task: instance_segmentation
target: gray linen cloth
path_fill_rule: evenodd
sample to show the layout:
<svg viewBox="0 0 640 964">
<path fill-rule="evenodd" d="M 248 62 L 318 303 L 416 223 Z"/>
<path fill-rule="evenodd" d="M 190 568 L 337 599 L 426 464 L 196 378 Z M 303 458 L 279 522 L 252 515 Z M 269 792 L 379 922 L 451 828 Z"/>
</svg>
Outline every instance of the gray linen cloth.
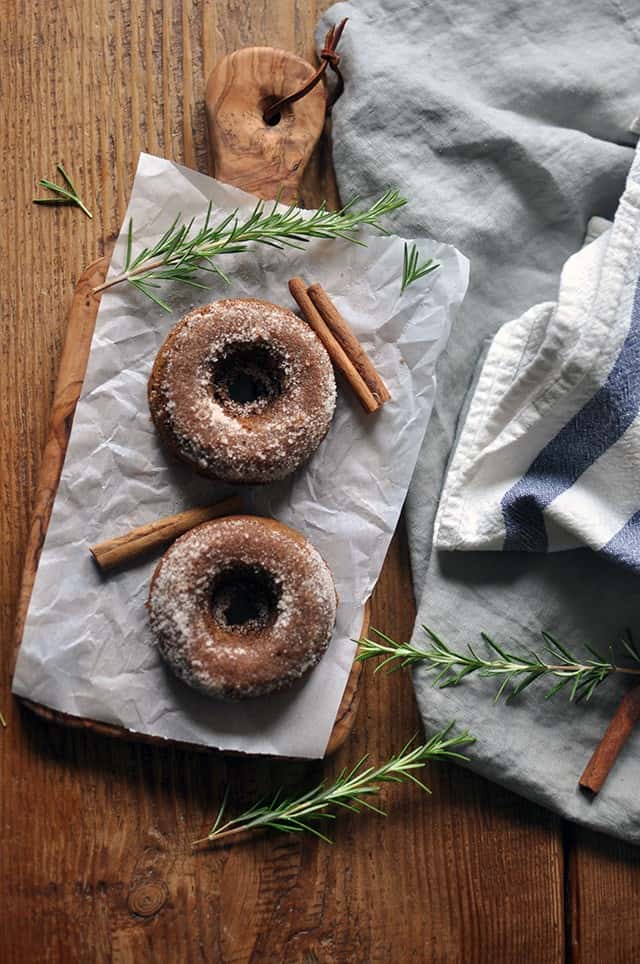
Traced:
<svg viewBox="0 0 640 964">
<path fill-rule="evenodd" d="M 413 642 L 421 644 L 425 622 L 457 649 L 477 642 L 483 629 L 505 644 L 541 647 L 540 630 L 546 628 L 579 652 L 585 640 L 605 648 L 631 626 L 640 639 L 639 579 L 584 549 L 549 555 L 430 551 L 434 516 L 463 401 L 483 344 L 499 327 L 534 304 L 556 298 L 561 269 L 568 256 L 580 248 L 591 216 L 613 217 L 633 156 L 632 122 L 640 103 L 640 9 L 624 2 L 527 0 L 405 2 L 401 0 L 365 0 L 357 6 L 343 2 L 330 9 L 317 29 L 320 44 L 329 23 L 350 17 L 340 48 L 347 90 L 334 109 L 333 152 L 342 198 L 358 193 L 367 199 L 393 184 L 411 200 L 393 225 L 408 236 L 428 235 L 456 245 L 471 259 L 471 287 L 439 365 L 436 404 L 407 501 L 407 516 L 418 616 Z M 592 803 L 578 791 L 577 780 L 625 687 L 619 680 L 606 682 L 588 704 L 573 706 L 563 694 L 544 702 L 544 683 L 538 682 L 509 705 L 492 703 L 496 682 L 471 677 L 454 689 L 433 689 L 429 674 L 419 669 L 414 678 L 421 713 L 428 730 L 453 719 L 475 733 L 471 768 L 573 819 L 628 840 L 640 841 L 640 727 L 629 741 L 601 794 Z"/>
</svg>

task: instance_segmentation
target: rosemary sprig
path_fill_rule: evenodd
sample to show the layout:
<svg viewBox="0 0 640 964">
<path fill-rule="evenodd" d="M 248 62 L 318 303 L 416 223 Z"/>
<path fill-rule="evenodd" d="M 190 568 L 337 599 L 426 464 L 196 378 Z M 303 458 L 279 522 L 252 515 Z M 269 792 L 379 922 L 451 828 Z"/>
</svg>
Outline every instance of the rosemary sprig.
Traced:
<svg viewBox="0 0 640 964">
<path fill-rule="evenodd" d="M 414 243 L 409 247 L 405 241 L 404 247 L 403 270 L 401 289 L 401 294 L 403 294 L 407 287 L 411 284 L 437 269 L 441 265 L 430 258 L 420 263 L 417 245 Z"/>
<path fill-rule="evenodd" d="M 319 785 L 298 797 L 284 798 L 279 790 L 268 804 L 260 800 L 238 816 L 223 823 L 227 797 L 225 793 L 216 821 L 206 838 L 195 842 L 194 846 L 227 838 L 245 831 L 268 828 L 288 833 L 308 832 L 327 842 L 333 842 L 313 824 L 321 820 L 336 818 L 336 807 L 359 813 L 365 808 L 386 817 L 385 811 L 371 803 L 369 798 L 378 794 L 383 783 L 411 781 L 428 793 L 432 791 L 412 772 L 423 767 L 431 760 L 446 759 L 468 760 L 457 748 L 475 741 L 467 731 L 450 737 L 453 721 L 423 744 L 413 745 L 415 737 L 410 740 L 397 755 L 377 767 L 366 765 L 368 754 L 362 757 L 351 770 L 343 769 L 333 783 L 327 786 L 323 780 Z"/>
<path fill-rule="evenodd" d="M 360 639 L 357 659 L 363 661 L 382 656 L 382 661 L 376 668 L 376 672 L 388 665 L 392 670 L 417 664 L 426 664 L 429 670 L 438 670 L 433 684 L 441 687 L 456 686 L 467 676 L 475 672 L 480 676 L 502 678 L 495 699 L 496 703 L 506 692 L 508 702 L 541 677 L 552 677 L 556 681 L 545 697 L 549 698 L 568 685 L 570 701 L 589 700 L 598 686 L 613 674 L 640 675 L 640 668 L 620 665 L 612 659 L 608 660 L 587 643 L 586 648 L 591 655 L 589 659 L 579 659 L 549 633 L 541 633 L 546 644 L 543 651 L 547 658 L 529 649 L 519 653 L 508 652 L 485 633 L 480 634 L 488 649 L 488 653 L 485 657 L 468 644 L 466 652 L 455 652 L 427 626 L 422 626 L 431 642 L 431 647 L 423 650 L 408 643 L 398 643 L 374 629 L 376 639 Z M 640 664 L 640 651 L 630 637 L 622 640 L 623 649 L 634 662 Z"/>
<path fill-rule="evenodd" d="M 91 220 L 93 216 L 80 198 L 79 193 L 68 174 L 60 162 L 56 167 L 65 182 L 66 187 L 55 183 L 44 178 L 39 179 L 39 185 L 53 192 L 57 196 L 50 198 L 47 197 L 43 198 L 37 197 L 33 199 L 33 203 L 45 205 L 69 205 L 78 206 Z"/>
<path fill-rule="evenodd" d="M 356 210 L 357 197 L 353 199 L 338 212 L 329 211 L 324 203 L 310 215 L 303 214 L 295 206 L 283 207 L 277 199 L 267 210 L 264 201 L 259 201 L 248 217 L 241 219 L 237 209 L 216 224 L 212 223 L 212 206 L 210 202 L 202 228 L 195 228 L 193 219 L 187 224 L 178 216 L 156 244 L 133 253 L 133 222 L 129 221 L 124 272 L 96 288 L 94 292 L 102 291 L 127 281 L 165 310 L 171 309 L 155 292 L 161 281 L 179 282 L 199 288 L 207 287 L 195 279 L 198 269 L 215 273 L 227 284 L 230 280 L 215 260 L 219 255 L 244 252 L 251 243 L 265 244 L 281 250 L 286 247 L 301 248 L 313 238 L 330 239 L 341 238 L 357 244 L 366 243 L 355 235 L 360 226 L 367 225 L 387 234 L 380 219 L 407 203 L 396 191 L 390 189 L 369 208 Z"/>
</svg>

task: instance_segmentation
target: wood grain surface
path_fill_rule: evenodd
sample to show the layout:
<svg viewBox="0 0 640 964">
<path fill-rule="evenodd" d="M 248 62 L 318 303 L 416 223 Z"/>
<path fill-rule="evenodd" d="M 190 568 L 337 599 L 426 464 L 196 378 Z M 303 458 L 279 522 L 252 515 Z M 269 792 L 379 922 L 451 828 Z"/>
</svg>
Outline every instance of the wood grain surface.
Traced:
<svg viewBox="0 0 640 964">
<path fill-rule="evenodd" d="M 265 124 L 264 113 L 268 106 L 300 88 L 313 76 L 313 70 L 307 61 L 290 52 L 270 47 L 243 47 L 217 62 L 208 80 L 205 97 L 213 174 L 221 180 L 239 187 L 262 198 L 273 199 L 277 194 L 286 204 L 297 201 L 304 172 L 323 130 L 326 110 L 325 82 L 318 83 L 304 98 L 285 107 L 270 124 Z"/>
<path fill-rule="evenodd" d="M 240 46 L 274 44 L 311 58 L 318 8 L 314 0 L 164 0 L 61 0 L 56 4 L 0 0 L 0 133 L 4 174 L 0 186 L 0 293 L 3 329 L 0 386 L 1 531 L 0 580 L 3 674 L 0 704 L 9 726 L 0 732 L 2 848 L 0 962 L 289 962 L 481 964 L 635 961 L 640 947 L 640 918 L 634 911 L 640 880 L 639 852 L 578 828 L 456 767 L 433 767 L 431 798 L 410 787 L 386 795 L 390 817 L 344 815 L 336 822 L 334 847 L 302 838 L 266 836 L 241 846 L 193 855 L 189 843 L 212 823 L 224 784 L 230 781 L 232 809 L 276 784 L 305 785 L 368 752 L 379 760 L 396 750 L 419 726 L 410 681 L 400 673 L 388 678 L 364 669 L 360 712 L 350 739 L 328 765 L 209 759 L 182 750 L 123 744 L 88 733 L 53 727 L 19 708 L 9 695 L 11 650 L 20 574 L 71 293 L 83 268 L 113 239 L 124 213 L 137 155 L 144 148 L 206 171 L 204 85 L 214 62 Z M 374 602 L 372 623 L 401 638 L 411 631 L 413 607 L 405 541 L 401 532 L 393 543 Z M 34 208 L 30 203 L 38 176 L 52 175 L 60 159 L 76 177 L 95 216 L 90 223 L 78 210 Z M 304 200 L 334 199 L 326 142 L 321 142 L 304 179 Z"/>
<path fill-rule="evenodd" d="M 15 647 L 20 647 L 41 551 L 44 543 L 64 462 L 74 416 L 86 370 L 100 299 L 92 290 L 104 281 L 108 265 L 107 259 L 102 257 L 89 264 L 76 283 L 65 328 L 64 345 L 61 352 L 51 409 L 47 438 L 42 456 L 34 495 L 16 614 Z"/>
</svg>

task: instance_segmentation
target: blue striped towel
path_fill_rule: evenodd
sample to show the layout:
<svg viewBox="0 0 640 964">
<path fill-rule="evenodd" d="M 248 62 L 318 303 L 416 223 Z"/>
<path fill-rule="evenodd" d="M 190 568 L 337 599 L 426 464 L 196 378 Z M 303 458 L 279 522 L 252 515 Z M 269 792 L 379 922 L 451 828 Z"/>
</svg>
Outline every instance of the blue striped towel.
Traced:
<svg viewBox="0 0 640 964">
<path fill-rule="evenodd" d="M 640 573 L 640 154 L 638 150 L 613 224 L 596 218 L 590 223 L 584 248 L 568 260 L 562 271 L 558 301 L 539 304 L 500 329 L 487 352 L 448 473 L 436 520 L 435 544 L 441 549 L 557 551 L 585 545 Z"/>
</svg>

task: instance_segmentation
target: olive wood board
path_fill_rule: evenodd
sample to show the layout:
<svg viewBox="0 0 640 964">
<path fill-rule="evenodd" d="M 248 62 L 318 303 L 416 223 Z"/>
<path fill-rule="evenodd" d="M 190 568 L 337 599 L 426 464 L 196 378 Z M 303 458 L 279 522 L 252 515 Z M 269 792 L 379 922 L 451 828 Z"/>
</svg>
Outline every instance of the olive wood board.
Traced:
<svg viewBox="0 0 640 964">
<path fill-rule="evenodd" d="M 298 199 L 303 174 L 323 131 L 327 104 L 325 79 L 298 101 L 285 106 L 274 124 L 266 123 L 263 116 L 266 108 L 272 103 L 300 88 L 316 72 L 308 62 L 290 52 L 270 47 L 246 47 L 233 52 L 219 61 L 209 75 L 205 96 L 209 141 L 209 157 L 214 177 L 266 200 L 277 198 L 286 203 L 295 203 Z"/>
<path fill-rule="evenodd" d="M 22 638 L 38 565 L 57 491 L 72 427 L 75 410 L 83 385 L 100 299 L 92 290 L 105 280 L 110 258 L 102 257 L 89 265 L 76 283 L 68 318 L 68 325 L 57 378 L 47 440 L 42 461 L 23 568 L 16 623 L 14 666 Z M 171 740 L 135 732 L 122 727 L 68 714 L 22 697 L 16 697 L 30 710 L 49 721 L 117 738 L 166 745 L 177 745 L 205 751 L 225 752 L 212 747 Z M 362 663 L 354 661 L 324 755 L 334 753 L 345 741 L 354 723 L 359 701 L 359 681 Z M 362 635 L 369 630 L 369 602 L 365 606 Z"/>
</svg>

